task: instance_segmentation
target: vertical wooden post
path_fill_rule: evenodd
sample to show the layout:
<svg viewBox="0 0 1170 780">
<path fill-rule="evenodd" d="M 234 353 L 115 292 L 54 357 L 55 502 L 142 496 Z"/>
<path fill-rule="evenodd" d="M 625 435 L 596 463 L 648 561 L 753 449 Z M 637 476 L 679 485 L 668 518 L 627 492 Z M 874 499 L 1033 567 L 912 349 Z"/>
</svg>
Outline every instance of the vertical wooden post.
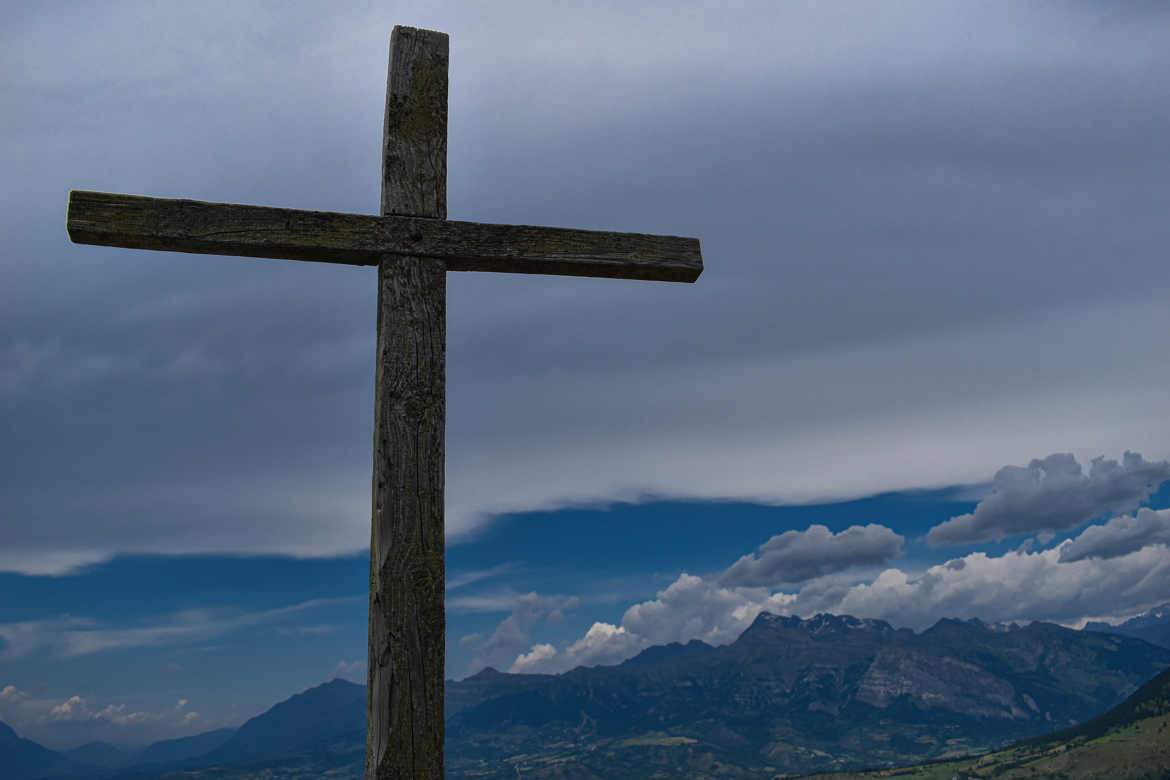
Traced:
<svg viewBox="0 0 1170 780">
<path fill-rule="evenodd" d="M 442 780 L 443 776 L 445 623 L 444 500 L 445 371 L 445 263 L 441 260 L 388 254 L 379 265 L 370 588 L 366 779 Z M 383 147 L 382 214 L 446 219 L 446 174 L 448 39 L 446 34 L 396 25 L 391 37 Z"/>
</svg>

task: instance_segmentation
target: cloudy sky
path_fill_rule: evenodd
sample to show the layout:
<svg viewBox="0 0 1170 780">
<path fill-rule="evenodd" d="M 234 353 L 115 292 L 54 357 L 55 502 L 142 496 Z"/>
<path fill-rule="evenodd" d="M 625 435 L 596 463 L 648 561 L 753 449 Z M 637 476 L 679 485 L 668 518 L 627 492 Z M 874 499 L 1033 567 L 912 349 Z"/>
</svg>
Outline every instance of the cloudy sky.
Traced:
<svg viewBox="0 0 1170 780">
<path fill-rule="evenodd" d="M 921 629 L 943 616 L 1062 622 L 1123 617 L 1170 599 L 1170 306 L 1168 9 L 1158 2 L 762 2 L 722 3 L 6 2 L 0 38 L 0 228 L 0 720 L 54 748 L 100 739 L 127 745 L 237 724 L 293 693 L 336 676 L 364 681 L 376 271 L 366 268 L 70 245 L 63 228 L 70 188 L 376 214 L 388 39 L 395 23 L 450 33 L 449 215 L 454 219 L 698 236 L 707 270 L 696 284 L 451 273 L 448 284 L 448 678 L 480 670 L 551 671 L 622 660 L 650 644 L 693 639 L 729 643 L 763 609 L 781 613 L 845 612 Z"/>
</svg>

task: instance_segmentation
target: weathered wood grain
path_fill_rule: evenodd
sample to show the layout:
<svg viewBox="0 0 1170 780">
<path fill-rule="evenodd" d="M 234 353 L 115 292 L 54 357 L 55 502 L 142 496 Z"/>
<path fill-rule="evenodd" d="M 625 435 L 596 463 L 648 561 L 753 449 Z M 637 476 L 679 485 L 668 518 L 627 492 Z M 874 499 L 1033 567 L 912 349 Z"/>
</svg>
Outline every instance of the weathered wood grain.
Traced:
<svg viewBox="0 0 1170 780">
<path fill-rule="evenodd" d="M 386 254 L 406 254 L 445 260 L 448 270 L 546 274 L 688 282 L 696 281 L 703 268 L 698 238 L 447 220 L 441 217 L 393 214 L 378 216 L 160 198 L 74 190 L 70 192 L 67 225 L 71 240 L 80 243 L 182 252 L 317 261 L 359 265 L 378 265 Z M 445 212 L 445 197 L 440 205 L 431 174 L 421 174 L 410 186 L 395 184 L 387 195 L 431 200 Z M 402 149 L 394 144 L 394 164 L 384 168 L 402 176 Z M 428 170 L 437 167 L 434 148 L 426 148 L 422 164 Z"/>
<path fill-rule="evenodd" d="M 381 255 L 379 274 L 370 581 L 366 780 L 441 780 L 444 776 L 445 560 L 444 495 L 445 421 L 445 261 L 408 254 Z M 407 214 L 441 223 L 446 214 L 446 168 L 448 36 L 442 33 L 399 26 L 392 31 L 383 151 L 382 214 Z"/>
</svg>

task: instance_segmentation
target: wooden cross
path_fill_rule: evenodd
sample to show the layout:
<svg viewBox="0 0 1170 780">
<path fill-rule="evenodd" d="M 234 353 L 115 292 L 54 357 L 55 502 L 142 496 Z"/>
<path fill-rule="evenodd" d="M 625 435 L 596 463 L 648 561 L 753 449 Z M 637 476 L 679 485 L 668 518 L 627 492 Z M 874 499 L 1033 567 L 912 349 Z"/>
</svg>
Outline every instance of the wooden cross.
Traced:
<svg viewBox="0 0 1170 780">
<path fill-rule="evenodd" d="M 132 248 L 378 266 L 378 299 L 368 657 L 366 778 L 443 778 L 445 622 L 444 473 L 445 391 L 445 272 L 449 270 L 551 274 L 685 282 L 694 282 L 702 271 L 701 249 L 696 238 L 451 221 L 446 219 L 448 35 L 439 32 L 396 25 L 391 36 L 382 161 L 381 217 L 78 191 L 70 191 L 67 228 L 73 242 Z"/>
</svg>

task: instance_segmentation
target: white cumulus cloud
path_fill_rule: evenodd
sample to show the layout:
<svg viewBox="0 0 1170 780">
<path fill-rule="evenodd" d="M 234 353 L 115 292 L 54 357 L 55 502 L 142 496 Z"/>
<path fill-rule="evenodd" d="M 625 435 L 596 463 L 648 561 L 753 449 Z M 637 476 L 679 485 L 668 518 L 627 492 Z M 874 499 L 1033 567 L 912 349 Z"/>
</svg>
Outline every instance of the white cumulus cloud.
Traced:
<svg viewBox="0 0 1170 780">
<path fill-rule="evenodd" d="M 477 648 L 471 665 L 473 672 L 488 666 L 499 669 L 507 669 L 513 665 L 518 654 L 531 645 L 531 630 L 539 621 L 556 614 L 563 618 L 564 610 L 571 609 L 579 603 L 578 597 L 544 596 L 531 592 L 513 599 L 510 615 L 503 620 L 489 638 Z M 559 618 L 553 617 L 554 622 Z"/>
<path fill-rule="evenodd" d="M 529 652 L 519 655 L 508 671 L 512 673 L 523 673 L 528 669 L 538 665 L 542 662 L 546 661 L 557 654 L 557 650 L 553 645 L 545 643 L 534 645 Z"/>
</svg>

